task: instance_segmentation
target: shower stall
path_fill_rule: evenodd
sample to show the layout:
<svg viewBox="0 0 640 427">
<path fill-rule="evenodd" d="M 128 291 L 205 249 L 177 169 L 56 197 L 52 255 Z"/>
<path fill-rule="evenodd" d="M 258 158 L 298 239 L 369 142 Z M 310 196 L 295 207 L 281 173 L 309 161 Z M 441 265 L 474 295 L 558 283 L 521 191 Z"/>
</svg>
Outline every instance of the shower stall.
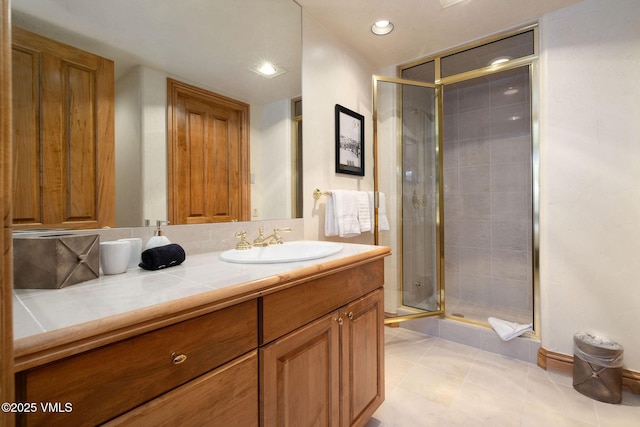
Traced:
<svg viewBox="0 0 640 427">
<path fill-rule="evenodd" d="M 486 323 L 488 317 L 497 317 L 519 323 L 534 323 L 537 282 L 537 158 L 534 77 L 537 58 L 536 26 L 447 54 L 401 67 L 400 78 L 374 77 L 374 140 L 377 167 L 376 180 L 377 191 L 387 194 L 387 203 L 397 214 L 397 233 L 380 237 L 380 243 L 390 245 L 397 256 L 389 269 L 386 310 L 400 319 L 436 314 L 475 323 Z"/>
</svg>

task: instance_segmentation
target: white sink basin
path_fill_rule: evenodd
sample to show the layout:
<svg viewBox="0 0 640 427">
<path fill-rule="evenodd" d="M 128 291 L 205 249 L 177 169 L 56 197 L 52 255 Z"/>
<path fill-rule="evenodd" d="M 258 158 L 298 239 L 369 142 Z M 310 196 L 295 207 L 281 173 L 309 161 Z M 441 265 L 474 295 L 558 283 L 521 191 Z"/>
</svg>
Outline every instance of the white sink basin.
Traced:
<svg viewBox="0 0 640 427">
<path fill-rule="evenodd" d="M 248 263 L 255 264 L 282 263 L 302 261 L 321 258 L 333 255 L 342 250 L 342 245 L 333 242 L 315 241 L 294 241 L 263 247 L 253 247 L 248 250 L 238 250 L 234 249 L 223 252 L 219 257 L 224 261 L 234 263 Z"/>
</svg>

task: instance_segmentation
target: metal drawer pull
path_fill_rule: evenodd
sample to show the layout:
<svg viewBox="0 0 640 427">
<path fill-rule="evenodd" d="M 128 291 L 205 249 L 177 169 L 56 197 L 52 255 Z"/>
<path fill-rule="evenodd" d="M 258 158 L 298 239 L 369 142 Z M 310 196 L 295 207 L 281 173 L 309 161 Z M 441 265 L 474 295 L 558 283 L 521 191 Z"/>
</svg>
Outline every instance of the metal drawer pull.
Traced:
<svg viewBox="0 0 640 427">
<path fill-rule="evenodd" d="M 184 354 L 176 354 L 175 352 L 171 354 L 172 359 L 172 363 L 175 365 L 177 365 L 183 363 L 185 360 L 186 362 L 187 356 Z"/>
<path fill-rule="evenodd" d="M 353 320 L 354 316 L 354 313 L 353 312 L 349 312 L 348 311 L 347 316 L 350 320 Z"/>
</svg>

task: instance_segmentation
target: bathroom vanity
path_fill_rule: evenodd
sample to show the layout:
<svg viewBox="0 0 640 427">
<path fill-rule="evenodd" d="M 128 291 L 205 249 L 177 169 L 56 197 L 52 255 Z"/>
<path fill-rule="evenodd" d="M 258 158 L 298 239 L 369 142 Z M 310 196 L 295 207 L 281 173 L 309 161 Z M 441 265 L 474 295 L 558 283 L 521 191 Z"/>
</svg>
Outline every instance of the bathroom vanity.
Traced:
<svg viewBox="0 0 640 427">
<path fill-rule="evenodd" d="M 17 425 L 136 425 L 305 426 L 310 425 L 363 426 L 384 399 L 383 273 L 388 247 L 345 244 L 341 253 L 312 261 L 251 265 L 221 262 L 219 253 L 191 255 L 181 266 L 155 272 L 132 270 L 120 276 L 108 276 L 60 290 L 16 290 L 16 339 L 15 343 L 16 401 L 25 403 L 17 417 Z M 52 327 L 47 316 L 78 304 L 76 322 L 72 313 Z"/>
</svg>

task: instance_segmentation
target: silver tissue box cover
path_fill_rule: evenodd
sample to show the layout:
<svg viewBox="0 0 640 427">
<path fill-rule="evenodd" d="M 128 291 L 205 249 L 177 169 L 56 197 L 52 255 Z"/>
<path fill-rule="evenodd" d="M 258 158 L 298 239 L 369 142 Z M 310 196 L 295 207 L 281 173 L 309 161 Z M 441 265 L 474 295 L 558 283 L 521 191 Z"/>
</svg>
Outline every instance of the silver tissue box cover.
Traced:
<svg viewBox="0 0 640 427">
<path fill-rule="evenodd" d="M 99 277 L 99 235 L 70 235 L 14 237 L 13 241 L 14 263 L 14 288 L 23 289 L 55 289 L 60 288 Z"/>
</svg>

